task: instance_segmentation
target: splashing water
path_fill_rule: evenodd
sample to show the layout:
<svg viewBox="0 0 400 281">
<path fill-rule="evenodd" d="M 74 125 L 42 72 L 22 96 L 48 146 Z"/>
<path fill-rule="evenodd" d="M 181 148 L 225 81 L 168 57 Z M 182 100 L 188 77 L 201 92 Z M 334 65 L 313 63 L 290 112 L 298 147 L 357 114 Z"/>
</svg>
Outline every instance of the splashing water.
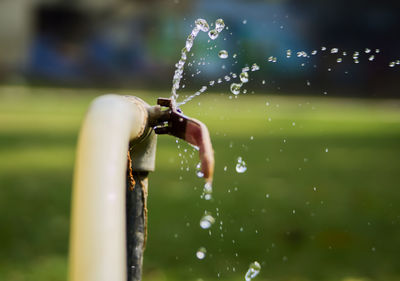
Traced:
<svg viewBox="0 0 400 281">
<path fill-rule="evenodd" d="M 251 68 L 251 71 L 257 71 L 261 68 L 255 63 L 254 63 Z"/>
<path fill-rule="evenodd" d="M 211 40 L 217 39 L 220 33 L 225 27 L 223 20 L 216 20 L 215 29 L 209 31 L 209 26 L 205 20 L 197 19 L 196 26 L 188 38 L 185 46 L 182 51 L 181 59 L 176 65 L 177 68 L 175 72 L 173 83 L 172 97 L 175 103 L 179 95 L 175 92 L 179 89 L 179 84 L 183 74 L 183 70 L 187 55 L 193 45 L 194 39 L 200 31 L 207 32 Z M 337 48 L 333 48 L 329 50 L 325 47 L 321 47 L 321 51 L 314 50 L 309 53 L 313 56 L 319 54 L 323 55 L 323 52 L 327 53 L 336 54 L 336 62 L 344 64 L 347 60 L 353 58 L 355 64 L 360 62 L 358 61 L 364 58 L 363 51 L 354 52 L 352 57 L 350 52 L 343 52 Z M 238 76 L 241 82 L 230 84 L 230 91 L 235 95 L 239 95 L 244 84 L 249 82 L 249 71 L 256 71 L 261 68 L 255 63 L 249 67 L 245 67 Z M 256 261 L 250 265 L 248 270 L 245 275 L 245 281 L 251 281 L 260 273 L 261 265 Z M 206 212 L 200 220 L 200 227 L 203 229 L 210 229 L 215 222 L 214 218 L 211 214 Z M 244 173 L 248 170 L 246 164 L 242 157 L 238 157 L 236 167 L 236 173 Z M 202 198 L 209 201 L 212 197 L 212 186 L 209 182 L 204 185 Z M 233 78 L 237 77 L 235 73 L 230 74 L 209 82 L 209 87 L 224 81 L 229 81 Z M 203 86 L 202 88 L 184 100 L 180 105 L 184 104 L 195 97 L 200 95 L 207 90 L 207 86 Z M 200 260 L 205 259 L 207 250 L 201 246 L 196 253 L 196 257 Z M 370 61 L 375 61 L 375 56 L 370 49 L 365 49 L 364 53 L 369 54 L 366 58 Z M 221 50 L 217 53 L 220 59 L 227 59 L 229 56 L 227 50 Z M 307 52 L 297 52 L 297 57 L 311 59 Z M 203 174 L 200 170 L 200 162 L 196 167 L 196 175 L 203 178 Z M 400 64 L 400 60 L 389 62 L 390 68 Z M 268 57 L 268 62 L 277 62 L 277 57 L 272 56 Z M 292 50 L 286 50 L 286 58 L 291 58 L 292 54 Z M 377 48 L 374 53 L 378 54 L 380 52 Z M 307 86 L 312 85 L 307 79 Z M 292 210 L 292 214 L 296 214 L 296 210 Z M 231 57 L 236 58 L 236 53 Z M 327 147 L 324 152 L 329 152 Z M 270 198 L 268 193 L 265 198 Z M 297 125 L 293 121 L 292 126 Z M 376 55 L 377 60 L 380 55 Z M 261 83 L 265 85 L 265 80 Z M 240 228 L 241 233 L 244 228 Z M 241 92 L 245 93 L 245 89 Z M 224 171 L 227 171 L 225 166 Z M 316 191 L 315 186 L 313 191 Z M 361 59 L 359 57 L 361 52 Z M 349 58 L 346 57 L 348 54 Z"/>
<path fill-rule="evenodd" d="M 204 174 L 201 170 L 201 163 L 199 162 L 196 166 L 196 175 L 200 178 L 201 178 L 205 175 Z"/>
<path fill-rule="evenodd" d="M 194 40 L 200 31 L 207 32 L 209 30 L 208 35 L 210 39 L 215 40 L 225 27 L 225 22 L 221 19 L 217 19 L 215 23 L 215 29 L 209 31 L 210 28 L 206 20 L 202 19 L 197 19 L 195 22 L 195 26 L 190 34 L 187 38 L 185 46 L 182 50 L 180 59 L 176 65 L 176 69 L 173 78 L 173 85 L 171 91 L 171 98 L 173 103 L 176 104 L 179 96 L 177 92 L 180 87 L 180 82 L 183 76 L 184 66 L 186 62 L 188 54 L 193 46 Z M 188 101 L 199 95 L 205 91 L 208 88 L 204 86 L 200 90 L 193 95 L 188 98 L 188 100 L 183 101 L 180 105 L 184 104 Z M 223 58 L 228 58 L 228 52 L 222 49 L 220 57 Z"/>
<path fill-rule="evenodd" d="M 241 90 L 242 84 L 240 83 L 232 83 L 230 87 L 230 91 L 235 95 L 238 95 L 240 92 L 240 88 Z"/>
<path fill-rule="evenodd" d="M 216 26 L 215 30 L 219 32 L 223 32 L 221 31 L 225 28 L 225 24 L 223 20 L 221 19 L 217 19 L 215 23 L 215 28 Z"/>
<path fill-rule="evenodd" d="M 246 66 L 246 67 L 243 68 L 241 73 L 239 76 L 241 83 L 232 83 L 230 86 L 230 91 L 236 96 L 240 94 L 241 88 L 243 85 L 243 84 L 248 82 L 249 80 L 249 76 L 248 72 L 250 69 L 250 68 Z M 255 63 L 251 66 L 251 71 L 256 71 L 260 69 L 260 67 Z M 244 90 L 243 89 L 243 93 L 245 93 L 248 91 Z"/>
<path fill-rule="evenodd" d="M 209 31 L 208 36 L 209 34 L 210 39 L 214 40 L 218 38 L 220 32 L 225 28 L 225 24 L 223 20 L 221 19 L 217 19 L 215 23 L 215 29 Z"/>
<path fill-rule="evenodd" d="M 250 281 L 256 277 L 259 273 L 261 269 L 261 265 L 256 261 L 251 264 L 250 265 L 248 271 L 246 273 L 245 277 L 245 281 Z"/>
<path fill-rule="evenodd" d="M 190 35 L 187 38 L 185 45 L 181 52 L 181 57 L 177 64 L 176 65 L 176 69 L 173 78 L 173 83 L 171 91 L 171 98 L 174 104 L 175 103 L 176 103 L 178 96 L 177 91 L 180 87 L 180 82 L 183 76 L 184 65 L 185 65 L 187 59 L 187 55 L 190 51 L 193 45 L 194 41 L 194 40 L 200 31 L 206 32 L 209 30 L 209 26 L 206 20 L 202 19 L 197 19 L 195 22 L 195 26 L 192 31 Z"/>
<path fill-rule="evenodd" d="M 331 51 L 332 54 L 337 53 L 338 53 L 338 48 L 332 48 Z"/>
<path fill-rule="evenodd" d="M 208 34 L 211 39 L 214 40 L 218 37 L 219 33 L 215 30 L 210 30 Z"/>
<path fill-rule="evenodd" d="M 202 88 L 190 96 L 188 97 L 183 101 L 179 103 L 176 104 L 179 106 L 183 105 L 190 101 L 197 96 L 201 95 L 201 94 L 207 90 L 207 86 L 202 86 Z M 209 84 L 211 86 L 213 86 L 215 83 L 215 81 L 210 81 Z M 220 83 L 220 81 L 217 82 Z"/>
<path fill-rule="evenodd" d="M 206 256 L 206 252 L 207 252 L 205 248 L 204 247 L 200 247 L 196 253 L 196 257 L 201 260 L 205 258 Z"/>
<path fill-rule="evenodd" d="M 205 215 L 201 218 L 200 223 L 200 227 L 203 229 L 208 229 L 215 223 L 215 219 L 214 218 L 211 214 L 212 213 L 205 212 Z"/>
<path fill-rule="evenodd" d="M 242 157 L 238 157 L 237 161 L 236 168 L 237 173 L 242 173 L 246 172 L 247 168 L 245 161 L 243 161 Z"/>
<path fill-rule="evenodd" d="M 203 195 L 205 200 L 211 200 L 212 198 L 212 184 L 209 182 L 207 182 L 204 186 L 203 191 Z"/>
<path fill-rule="evenodd" d="M 219 58 L 224 59 L 228 58 L 228 52 L 225 50 L 220 50 L 218 54 Z"/>
<path fill-rule="evenodd" d="M 247 83 L 249 81 L 249 77 L 248 72 L 242 72 L 240 75 L 240 79 L 242 83 Z"/>
</svg>

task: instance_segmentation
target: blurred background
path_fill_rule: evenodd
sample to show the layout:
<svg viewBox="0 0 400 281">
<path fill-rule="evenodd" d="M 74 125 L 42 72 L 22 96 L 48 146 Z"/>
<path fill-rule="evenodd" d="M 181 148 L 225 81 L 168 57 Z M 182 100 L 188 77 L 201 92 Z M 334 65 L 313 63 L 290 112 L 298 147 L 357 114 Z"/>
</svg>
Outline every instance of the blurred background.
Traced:
<svg viewBox="0 0 400 281">
<path fill-rule="evenodd" d="M 75 0 L 71 1 L 53 0 L 2 0 L 0 5 L 0 82 L 17 84 L 98 87 L 135 87 L 164 89 L 171 79 L 172 67 L 177 61 L 179 53 L 195 19 L 201 17 L 212 22 L 217 18 L 223 18 L 230 29 L 222 45 L 241 55 L 236 59 L 240 65 L 254 61 L 266 63 L 268 56 L 277 56 L 279 66 L 268 64 L 260 71 L 278 84 L 285 93 L 298 94 L 305 77 L 315 80 L 317 86 L 328 85 L 344 96 L 395 96 L 399 90 L 396 86 L 397 73 L 387 67 L 391 61 L 399 59 L 400 35 L 399 3 L 395 1 L 319 1 L 315 0 L 299 1 L 290 0 L 262 1 L 220 1 L 198 0 L 186 1 L 176 0 L 166 1 L 150 0 L 144 1 L 122 0 Z M 339 48 L 339 58 L 343 51 L 348 52 L 341 65 L 341 70 L 326 76 L 326 70 L 334 64 L 337 56 L 317 55 L 302 68 L 295 52 L 318 50 L 322 47 Z M 368 55 L 360 56 L 360 64 L 355 65 L 351 57 L 354 51 L 362 52 L 367 48 L 380 51 L 373 63 L 368 63 Z M 212 78 L 220 69 L 216 64 L 203 70 L 203 78 Z M 202 84 L 201 79 L 189 79 L 192 89 Z M 286 59 L 287 49 L 292 50 L 294 59 Z M 315 89 L 307 89 L 307 94 L 319 92 Z M 209 62 L 217 62 L 219 57 L 212 57 Z M 196 54 L 204 54 L 206 50 L 202 48 Z M 351 78 L 344 70 L 352 73 Z"/>
<path fill-rule="evenodd" d="M 205 18 L 211 25 L 217 18 L 223 18 L 227 27 L 214 42 L 204 33 L 198 35 L 185 71 L 179 101 L 206 85 L 209 90 L 181 107 L 186 115 L 202 120 L 209 128 L 216 156 L 216 170 L 213 202 L 201 200 L 202 180 L 196 176 L 197 152 L 191 147 L 168 136 L 159 137 L 156 170 L 150 177 L 149 210 L 149 234 L 144 263 L 144 280 L 242 280 L 251 262 L 258 261 L 263 268 L 255 280 L 316 281 L 394 281 L 400 280 L 400 102 L 399 98 L 400 76 L 400 5 L 399 1 L 235 0 L 166 0 L 0 0 L 0 280 L 58 281 L 67 279 L 67 264 L 71 189 L 77 137 L 86 109 L 96 96 L 111 92 L 138 96 L 153 105 L 159 96 L 169 97 L 175 65 L 196 18 Z M 231 95 L 229 88 L 233 73 L 239 74 L 243 66 L 260 65 L 258 72 L 250 72 L 250 81 L 239 96 Z M 199 221 L 205 211 L 211 212 L 216 221 L 209 232 L 200 228 Z M 207 249 L 206 259 L 200 261 L 195 254 L 201 246 Z M 238 174 L 236 167 L 240 156 L 245 162 L 246 171 Z M 218 52 L 223 49 L 230 53 L 227 59 L 219 59 Z M 267 60 L 272 56 L 277 59 L 276 63 Z"/>
</svg>

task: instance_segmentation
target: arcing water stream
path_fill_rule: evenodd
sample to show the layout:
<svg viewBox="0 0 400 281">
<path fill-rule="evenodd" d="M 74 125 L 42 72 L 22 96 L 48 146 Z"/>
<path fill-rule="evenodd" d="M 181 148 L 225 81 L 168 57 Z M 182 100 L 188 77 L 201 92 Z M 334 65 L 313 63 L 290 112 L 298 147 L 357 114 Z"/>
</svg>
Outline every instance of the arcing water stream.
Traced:
<svg viewBox="0 0 400 281">
<path fill-rule="evenodd" d="M 173 84 L 171 92 L 171 98 L 176 104 L 178 96 L 177 91 L 180 87 L 180 82 L 182 78 L 185 64 L 187 59 L 187 56 L 191 49 L 193 45 L 195 39 L 200 31 L 209 32 L 208 34 L 211 39 L 214 40 L 218 37 L 219 34 L 225 27 L 224 21 L 222 19 L 218 19 L 215 23 L 215 29 L 209 31 L 209 25 L 206 20 L 202 19 L 197 19 L 195 22 L 195 26 L 190 34 L 187 38 L 185 46 L 181 52 L 181 57 L 177 64 L 176 63 L 176 68 L 173 79 Z"/>
</svg>

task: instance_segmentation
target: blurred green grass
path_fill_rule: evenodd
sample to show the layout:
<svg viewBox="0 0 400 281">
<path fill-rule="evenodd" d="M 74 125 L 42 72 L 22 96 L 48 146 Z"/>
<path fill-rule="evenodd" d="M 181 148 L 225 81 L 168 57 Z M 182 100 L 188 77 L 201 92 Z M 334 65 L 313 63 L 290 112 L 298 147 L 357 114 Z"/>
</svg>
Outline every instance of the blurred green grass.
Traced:
<svg viewBox="0 0 400 281">
<path fill-rule="evenodd" d="M 150 175 L 148 247 L 145 254 L 144 280 L 242 280 L 249 264 L 255 260 L 263 264 L 258 280 L 400 280 L 400 192 L 400 100 L 376 100 L 298 97 L 247 95 L 231 98 L 225 94 L 204 94 L 183 107 L 184 113 L 205 122 L 209 128 L 215 151 L 216 162 L 213 201 L 207 202 L 200 199 L 203 181 L 195 176 L 197 154 L 191 147 L 170 137 L 162 136 L 158 141 L 156 172 Z M 86 109 L 94 97 L 107 92 L 103 90 L 63 89 L 11 87 L 2 86 L 0 93 L 0 280 L 66 280 L 71 182 L 77 134 Z M 210 232 L 200 229 L 199 220 L 205 210 L 211 211 L 217 220 Z M 119 90 L 118 93 L 139 96 L 151 104 L 163 93 Z M 235 165 L 239 155 L 246 162 L 248 170 L 242 174 L 235 173 Z M 195 258 L 195 251 L 202 246 L 208 250 L 206 259 L 200 261 Z"/>
</svg>

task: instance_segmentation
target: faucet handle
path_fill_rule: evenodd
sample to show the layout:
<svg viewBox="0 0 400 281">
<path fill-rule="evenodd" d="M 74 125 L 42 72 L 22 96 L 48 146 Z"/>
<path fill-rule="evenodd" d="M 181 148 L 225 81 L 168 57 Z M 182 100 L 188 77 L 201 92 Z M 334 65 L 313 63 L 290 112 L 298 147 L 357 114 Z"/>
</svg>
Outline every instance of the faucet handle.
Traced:
<svg viewBox="0 0 400 281">
<path fill-rule="evenodd" d="M 182 110 L 176 107 L 171 99 L 163 98 L 159 98 L 156 103 L 163 107 L 168 107 L 168 109 L 164 111 L 168 117 L 163 120 L 160 120 L 160 125 L 154 128 L 156 134 L 168 134 L 180 138 L 193 145 L 198 147 L 201 164 L 201 170 L 204 175 L 205 180 L 210 183 L 212 182 L 214 170 L 214 153 L 208 129 L 203 123 L 198 120 L 188 117 L 183 114 Z"/>
</svg>

